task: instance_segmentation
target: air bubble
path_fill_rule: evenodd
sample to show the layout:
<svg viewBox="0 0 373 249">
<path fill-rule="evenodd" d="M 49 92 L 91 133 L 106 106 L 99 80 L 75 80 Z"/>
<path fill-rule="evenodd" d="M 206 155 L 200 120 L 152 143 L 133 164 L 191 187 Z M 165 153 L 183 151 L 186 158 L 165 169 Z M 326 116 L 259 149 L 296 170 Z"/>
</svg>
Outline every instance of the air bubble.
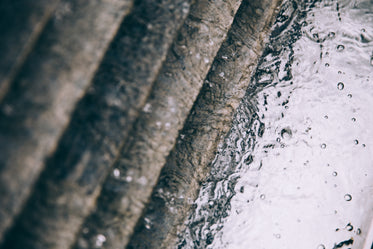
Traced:
<svg viewBox="0 0 373 249">
<path fill-rule="evenodd" d="M 317 246 L 317 249 L 325 249 L 325 246 L 322 244 L 321 244 Z"/>
<path fill-rule="evenodd" d="M 341 52 L 342 51 L 345 49 L 344 45 L 338 45 L 337 47 L 337 51 Z"/>
<path fill-rule="evenodd" d="M 292 132 L 290 128 L 285 128 L 281 130 L 281 137 L 284 139 L 290 139 L 292 136 Z"/>
<path fill-rule="evenodd" d="M 327 148 L 326 147 L 326 144 L 324 142 L 323 145 L 322 143 L 320 147 L 323 149 Z"/>
<path fill-rule="evenodd" d="M 338 173 L 334 171 L 332 174 L 333 176 L 337 176 L 338 174 Z"/>
<path fill-rule="evenodd" d="M 349 194 L 345 194 L 344 199 L 347 201 L 351 201 L 352 200 L 352 196 Z"/>
<path fill-rule="evenodd" d="M 370 61 L 370 65 L 373 66 L 373 56 L 371 56 Z"/>
<path fill-rule="evenodd" d="M 347 231 L 352 231 L 353 230 L 353 226 L 349 223 L 346 227 Z"/>
<path fill-rule="evenodd" d="M 356 118 L 354 118 L 350 119 L 354 122 L 356 121 Z"/>
<path fill-rule="evenodd" d="M 329 63 L 325 63 L 325 67 L 329 67 L 331 65 Z"/>
<path fill-rule="evenodd" d="M 350 98 L 352 98 L 352 94 L 350 94 L 346 95 Z"/>
<path fill-rule="evenodd" d="M 339 82 L 337 85 L 338 90 L 343 90 L 344 89 L 344 85 L 343 82 Z"/>
<path fill-rule="evenodd" d="M 266 198 L 264 194 L 261 194 L 260 197 L 260 199 L 264 200 Z"/>
<path fill-rule="evenodd" d="M 359 227 L 356 231 L 356 234 L 359 235 L 361 234 L 361 229 Z"/>
<path fill-rule="evenodd" d="M 359 142 L 356 138 L 354 141 L 355 146 L 356 145 L 360 143 Z"/>
<path fill-rule="evenodd" d="M 275 235 L 277 239 L 280 239 L 281 238 L 281 234 L 277 234 Z"/>
</svg>

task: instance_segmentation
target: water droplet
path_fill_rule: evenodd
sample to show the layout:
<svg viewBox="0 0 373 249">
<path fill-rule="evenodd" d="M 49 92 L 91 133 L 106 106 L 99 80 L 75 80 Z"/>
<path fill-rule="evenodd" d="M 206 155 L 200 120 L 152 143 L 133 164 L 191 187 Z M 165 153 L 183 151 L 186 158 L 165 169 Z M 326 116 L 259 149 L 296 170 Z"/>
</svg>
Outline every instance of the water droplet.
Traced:
<svg viewBox="0 0 373 249">
<path fill-rule="evenodd" d="M 338 173 L 337 172 L 333 172 L 332 174 L 333 176 L 337 176 Z"/>
<path fill-rule="evenodd" d="M 356 232 L 357 235 L 360 235 L 361 233 L 361 229 L 359 227 Z"/>
<path fill-rule="evenodd" d="M 149 103 L 145 104 L 145 105 L 143 109 L 144 112 L 146 113 L 150 113 L 151 111 L 151 107 L 152 107 L 150 103 Z"/>
<path fill-rule="evenodd" d="M 345 194 L 344 199 L 347 201 L 351 201 L 352 200 L 352 196 L 349 194 Z"/>
<path fill-rule="evenodd" d="M 151 220 L 149 218 L 145 217 L 144 220 L 144 222 L 145 228 L 149 230 L 150 228 L 151 230 L 151 224 L 152 226 Z"/>
<path fill-rule="evenodd" d="M 120 176 L 120 170 L 116 168 L 113 170 L 113 175 L 115 178 L 119 178 Z"/>
<path fill-rule="evenodd" d="M 261 194 L 260 197 L 260 199 L 264 200 L 265 199 L 265 195 L 263 194 Z"/>
<path fill-rule="evenodd" d="M 342 51 L 343 51 L 345 47 L 343 46 L 345 45 L 338 45 L 337 47 L 337 51 L 341 52 Z"/>
<path fill-rule="evenodd" d="M 343 90 L 344 88 L 344 84 L 341 82 L 340 81 L 337 85 L 338 90 Z"/>
<path fill-rule="evenodd" d="M 323 149 L 327 148 L 326 147 L 326 144 L 324 142 L 323 145 L 322 143 L 320 147 Z"/>
<path fill-rule="evenodd" d="M 321 244 L 317 246 L 317 249 L 325 249 L 325 246 L 322 244 Z"/>
<path fill-rule="evenodd" d="M 354 140 L 354 144 L 356 145 L 360 142 L 358 140 Z"/>
<path fill-rule="evenodd" d="M 98 234 L 96 240 L 95 244 L 96 244 L 97 247 L 101 247 L 104 243 L 106 241 L 106 237 L 104 235 L 100 234 Z"/>
<path fill-rule="evenodd" d="M 130 182 L 132 182 L 133 179 L 132 176 L 126 176 L 125 181 Z"/>
<path fill-rule="evenodd" d="M 350 119 L 354 122 L 356 121 L 356 118 L 354 118 Z"/>
</svg>

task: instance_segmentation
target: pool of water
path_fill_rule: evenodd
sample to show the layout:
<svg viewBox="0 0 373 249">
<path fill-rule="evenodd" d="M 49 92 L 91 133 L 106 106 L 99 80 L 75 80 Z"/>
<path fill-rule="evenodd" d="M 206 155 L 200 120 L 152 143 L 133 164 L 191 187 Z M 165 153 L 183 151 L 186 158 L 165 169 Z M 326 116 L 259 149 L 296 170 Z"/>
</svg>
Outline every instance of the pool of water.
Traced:
<svg viewBox="0 0 373 249">
<path fill-rule="evenodd" d="M 285 2 L 273 28 L 271 38 L 245 96 L 237 112 L 229 134 L 220 145 L 208 178 L 203 184 L 192 213 L 186 221 L 187 229 L 180 237 L 179 248 L 192 248 L 315 249 L 334 249 L 341 248 L 370 249 L 373 236 L 369 234 L 373 213 L 373 0 L 305 1 L 290 0 Z"/>
</svg>

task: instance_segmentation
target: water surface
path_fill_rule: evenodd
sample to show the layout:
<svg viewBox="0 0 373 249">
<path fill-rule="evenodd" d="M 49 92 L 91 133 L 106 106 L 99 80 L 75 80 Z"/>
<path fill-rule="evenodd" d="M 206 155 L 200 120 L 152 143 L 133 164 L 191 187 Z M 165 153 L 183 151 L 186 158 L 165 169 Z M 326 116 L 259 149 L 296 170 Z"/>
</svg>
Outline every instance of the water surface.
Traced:
<svg viewBox="0 0 373 249">
<path fill-rule="evenodd" d="M 212 165 L 210 176 L 203 184 L 193 212 L 186 221 L 187 229 L 180 237 L 179 248 L 197 248 L 310 249 L 363 248 L 364 243 L 373 243 L 367 239 L 373 212 L 373 0 L 301 1 L 286 1 L 274 25 L 272 35 L 245 97 L 237 111 L 233 125 L 226 139 L 220 144 L 218 153 Z"/>
</svg>

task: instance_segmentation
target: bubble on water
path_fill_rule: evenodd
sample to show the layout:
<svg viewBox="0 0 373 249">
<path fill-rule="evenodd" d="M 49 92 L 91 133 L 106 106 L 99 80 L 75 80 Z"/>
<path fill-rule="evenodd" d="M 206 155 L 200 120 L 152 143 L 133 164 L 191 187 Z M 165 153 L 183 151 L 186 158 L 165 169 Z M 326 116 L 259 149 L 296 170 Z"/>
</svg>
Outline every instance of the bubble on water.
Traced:
<svg viewBox="0 0 373 249">
<path fill-rule="evenodd" d="M 333 176 L 337 176 L 338 174 L 335 170 L 332 174 Z"/>
<path fill-rule="evenodd" d="M 339 51 L 339 52 L 344 50 L 345 48 L 345 46 L 343 45 L 338 45 L 337 47 L 337 51 Z"/>
<path fill-rule="evenodd" d="M 359 235 L 361 234 L 361 229 L 359 227 L 356 231 L 356 234 Z"/>
<path fill-rule="evenodd" d="M 344 198 L 346 201 L 351 201 L 352 200 L 352 196 L 350 194 L 346 194 L 345 193 Z"/>
<path fill-rule="evenodd" d="M 290 139 L 292 137 L 292 133 L 291 129 L 287 127 L 288 128 L 283 128 L 281 131 L 281 137 L 284 139 Z"/>
<path fill-rule="evenodd" d="M 102 247 L 102 246 L 106 240 L 106 237 L 104 235 L 100 234 L 98 234 L 96 238 L 96 239 L 95 243 L 97 247 Z"/>
<path fill-rule="evenodd" d="M 354 118 L 350 119 L 354 122 L 356 121 L 356 118 Z"/>
<path fill-rule="evenodd" d="M 321 245 L 318 245 L 316 249 L 325 249 L 326 248 L 323 244 L 319 244 Z"/>
<path fill-rule="evenodd" d="M 350 98 L 352 98 L 352 94 L 350 94 L 346 95 Z"/>
<path fill-rule="evenodd" d="M 337 87 L 338 90 L 343 90 L 344 88 L 344 83 L 342 82 L 338 82 Z"/>
<path fill-rule="evenodd" d="M 260 197 L 260 199 L 264 200 L 266 197 L 264 194 L 261 194 Z"/>
<path fill-rule="evenodd" d="M 348 223 L 346 227 L 347 231 L 352 231 L 353 229 L 353 225 L 352 227 L 351 223 Z"/>
<path fill-rule="evenodd" d="M 320 147 L 323 149 L 327 148 L 326 147 L 326 144 L 324 142 L 323 145 L 322 143 Z"/>
<path fill-rule="evenodd" d="M 113 170 L 113 175 L 115 178 L 119 178 L 120 176 L 120 170 L 116 168 Z"/>
<path fill-rule="evenodd" d="M 279 137 L 275 140 L 278 142 L 282 141 L 281 140 Z"/>
<path fill-rule="evenodd" d="M 356 145 L 360 143 L 359 142 L 356 138 L 354 141 L 355 146 Z"/>
<path fill-rule="evenodd" d="M 325 67 L 329 67 L 331 65 L 329 63 L 325 63 Z"/>
</svg>

